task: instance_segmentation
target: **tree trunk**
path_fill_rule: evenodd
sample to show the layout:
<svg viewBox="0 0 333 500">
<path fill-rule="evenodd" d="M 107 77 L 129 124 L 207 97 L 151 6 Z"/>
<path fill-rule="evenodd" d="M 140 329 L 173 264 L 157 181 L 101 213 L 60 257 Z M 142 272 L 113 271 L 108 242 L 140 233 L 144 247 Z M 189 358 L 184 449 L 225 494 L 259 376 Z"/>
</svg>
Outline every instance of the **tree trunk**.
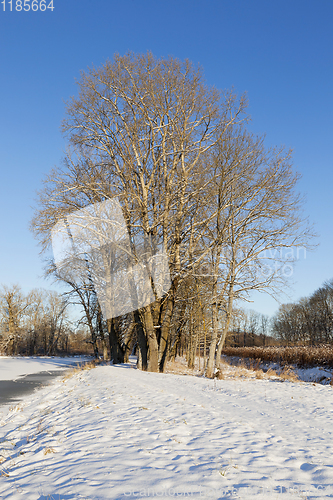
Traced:
<svg viewBox="0 0 333 500">
<path fill-rule="evenodd" d="M 97 320 L 98 328 L 101 339 L 102 346 L 103 352 L 103 360 L 106 361 L 109 359 L 108 352 L 107 344 L 104 332 L 102 318 L 102 314 L 101 309 L 99 303 L 98 305 L 97 316 Z"/>
<path fill-rule="evenodd" d="M 171 322 L 174 306 L 174 299 L 173 292 L 171 292 L 171 297 L 169 296 L 166 302 L 165 308 L 165 312 L 163 316 L 163 321 L 160 329 L 161 331 L 159 349 L 158 359 L 159 367 L 159 371 L 162 372 L 164 371 L 167 356 L 168 340 L 170 329 Z"/>
<path fill-rule="evenodd" d="M 130 350 L 134 334 L 135 324 L 132 322 L 127 333 L 126 338 L 124 345 L 124 363 L 128 363 L 129 362 Z"/>
<path fill-rule="evenodd" d="M 147 371 L 148 367 L 148 349 L 147 340 L 145 335 L 143 326 L 142 321 L 140 315 L 138 311 L 134 311 L 133 315 L 134 317 L 136 332 L 138 344 L 138 352 L 139 350 L 138 358 L 137 367 L 143 371 Z"/>
<path fill-rule="evenodd" d="M 209 351 L 205 375 L 208 378 L 213 378 L 215 369 L 215 355 L 218 337 L 218 333 L 217 329 L 218 323 L 218 304 L 214 302 L 212 309 L 212 336 Z"/>
<path fill-rule="evenodd" d="M 232 315 L 233 299 L 233 283 L 230 284 L 228 299 L 228 304 L 226 314 L 226 318 L 225 323 L 221 337 L 218 346 L 216 356 L 216 362 L 217 368 L 221 368 L 221 358 L 222 350 L 224 346 L 227 334 L 228 334 L 230 323 Z"/>
<path fill-rule="evenodd" d="M 112 319 L 107 319 L 107 325 L 109 337 L 109 343 L 110 347 L 111 357 L 113 364 L 117 364 L 124 363 L 124 353 L 120 345 L 118 335 L 115 326 L 114 318 L 110 318 Z"/>
<path fill-rule="evenodd" d="M 153 319 L 151 312 L 150 305 L 142 308 L 140 312 L 142 316 L 148 345 L 148 371 L 153 372 L 158 372 L 159 367 L 158 360 L 158 344 L 154 326 Z"/>
<path fill-rule="evenodd" d="M 171 324 L 172 317 L 174 309 L 174 304 L 175 294 L 178 287 L 179 278 L 177 276 L 173 281 L 172 285 L 169 291 L 168 297 L 166 301 L 163 305 L 162 317 L 159 348 L 159 360 L 158 358 L 159 366 L 159 371 L 162 372 L 164 371 L 167 358 L 168 345 L 168 341 Z M 186 304 L 183 309 L 185 311 Z"/>
<path fill-rule="evenodd" d="M 207 363 L 205 371 L 205 376 L 208 378 L 213 378 L 215 370 L 215 359 L 216 349 L 218 338 L 218 299 L 217 295 L 218 287 L 218 281 L 219 267 L 222 248 L 221 243 L 216 247 L 215 262 L 213 267 L 214 271 L 214 280 L 212 288 L 212 295 L 213 299 L 212 310 L 212 335 L 211 342 L 209 347 L 209 351 Z M 214 261 L 214 257 L 212 260 Z"/>
</svg>

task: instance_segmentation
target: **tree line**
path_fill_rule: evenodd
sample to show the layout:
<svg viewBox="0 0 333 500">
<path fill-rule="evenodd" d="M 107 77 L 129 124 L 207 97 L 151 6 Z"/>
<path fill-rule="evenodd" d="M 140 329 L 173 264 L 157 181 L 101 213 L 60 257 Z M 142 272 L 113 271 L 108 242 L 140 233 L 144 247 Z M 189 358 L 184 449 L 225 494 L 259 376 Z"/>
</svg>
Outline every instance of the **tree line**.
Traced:
<svg viewBox="0 0 333 500">
<path fill-rule="evenodd" d="M 326 282 L 309 297 L 305 297 L 294 303 L 285 304 L 281 305 L 278 312 L 272 320 L 272 330 L 277 339 L 285 345 L 300 345 L 313 346 L 333 343 L 333 279 Z"/>
<path fill-rule="evenodd" d="M 58 292 L 39 289 L 31 290 L 28 294 L 24 294 L 18 284 L 10 286 L 2 286 L 0 293 L 0 353 L 8 355 L 46 355 L 65 354 L 89 351 L 84 346 L 85 334 L 84 329 L 74 328 L 72 323 L 69 319 L 67 310 L 68 304 L 65 298 Z"/>
<path fill-rule="evenodd" d="M 154 241 L 161 240 L 167 260 L 172 286 L 161 296 L 157 295 L 154 279 L 150 277 L 155 300 L 131 312 L 115 317 L 104 318 L 89 272 L 70 272 L 60 275 L 51 256 L 45 272 L 67 286 L 68 294 L 82 306 L 96 354 L 97 347 L 96 332 L 102 340 L 104 357 L 112 357 L 114 363 L 123 362 L 132 348 L 136 348 L 139 369 L 163 372 L 167 359 L 185 350 L 191 363 L 199 346 L 205 345 L 207 377 L 212 377 L 217 368 L 230 326 L 235 305 L 255 290 L 274 293 L 284 287 L 287 279 L 283 267 L 294 259 L 283 250 L 298 246 L 307 247 L 313 234 L 302 211 L 302 200 L 297 191 L 298 174 L 293 171 L 291 152 L 283 148 L 265 148 L 264 139 L 249 132 L 246 95 L 238 97 L 233 90 L 220 91 L 206 84 L 201 70 L 187 60 L 156 58 L 150 53 L 139 55 L 130 53 L 124 56 L 116 55 L 99 68 L 92 68 L 82 73 L 78 83 L 78 95 L 68 101 L 62 128 L 68 142 L 68 149 L 61 165 L 51 170 L 44 180 L 44 186 L 40 192 L 31 227 L 45 255 L 50 255 L 52 229 L 77 211 L 106 200 L 118 199 L 131 243 L 133 263 L 138 262 L 134 243 L 139 237 L 144 243 L 144 254 L 149 258 L 154 255 Z M 112 248 L 107 256 L 104 252 L 106 269 L 111 273 L 114 263 Z"/>
</svg>

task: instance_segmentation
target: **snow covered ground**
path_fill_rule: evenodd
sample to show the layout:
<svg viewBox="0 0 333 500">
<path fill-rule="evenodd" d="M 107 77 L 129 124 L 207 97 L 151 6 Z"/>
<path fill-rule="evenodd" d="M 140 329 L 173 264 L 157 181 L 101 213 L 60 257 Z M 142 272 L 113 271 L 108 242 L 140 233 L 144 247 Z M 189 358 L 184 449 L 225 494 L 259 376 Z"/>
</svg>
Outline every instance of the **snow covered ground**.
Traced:
<svg viewBox="0 0 333 500">
<path fill-rule="evenodd" d="M 224 369 L 225 380 L 213 380 L 187 375 L 141 373 L 130 364 L 125 366 L 99 366 L 90 370 L 82 370 L 60 379 L 28 396 L 16 407 L 0 407 L 0 498 L 37 500 L 156 498 L 253 499 L 312 499 L 333 498 L 333 386 L 309 383 L 283 381 L 273 378 L 247 377 L 234 367 Z"/>
<path fill-rule="evenodd" d="M 313 382 L 320 383 L 325 385 L 329 384 L 333 382 L 333 370 L 329 368 L 322 367 L 302 368 L 298 368 L 297 366 L 291 365 L 290 367 L 294 375 L 300 380 L 307 382 Z M 261 369 L 266 372 L 269 370 L 274 370 L 278 374 L 282 372 L 284 368 L 277 363 L 270 362 L 258 361 L 257 367 Z M 227 356 L 223 356 L 224 360 L 228 363 L 237 366 L 243 364 L 247 366 L 256 361 L 257 360 L 251 360 L 247 358 L 243 358 Z"/>
</svg>

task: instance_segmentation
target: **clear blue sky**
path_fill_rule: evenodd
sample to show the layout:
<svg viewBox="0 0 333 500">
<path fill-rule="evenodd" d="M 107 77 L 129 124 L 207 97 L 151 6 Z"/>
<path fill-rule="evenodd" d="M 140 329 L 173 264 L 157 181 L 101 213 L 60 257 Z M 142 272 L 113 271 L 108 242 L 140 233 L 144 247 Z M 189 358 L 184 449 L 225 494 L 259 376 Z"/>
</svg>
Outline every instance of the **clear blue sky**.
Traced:
<svg viewBox="0 0 333 500">
<path fill-rule="evenodd" d="M 60 163 L 66 145 L 60 133 L 60 124 L 64 114 L 64 101 L 76 92 L 75 78 L 89 66 L 102 64 L 115 53 L 152 51 L 158 57 L 171 55 L 181 59 L 188 58 L 203 67 L 207 82 L 219 88 L 234 88 L 239 93 L 248 92 L 251 130 L 259 134 L 265 133 L 267 146 L 280 144 L 293 148 L 295 168 L 303 175 L 299 187 L 307 199 L 305 208 L 319 235 L 319 247 L 297 263 L 293 274 L 294 286 L 290 294 L 292 301 L 310 294 L 327 279 L 333 278 L 333 248 L 332 225 L 333 203 L 333 0 L 121 0 L 54 0 L 54 12 L 10 12 L 8 0 L 5 13 L 0 2 L 0 127 L 1 211 L 0 284 L 20 283 L 25 292 L 36 286 L 52 288 L 42 277 L 43 266 L 36 243 L 28 229 L 36 191 L 41 185 L 41 180 L 51 167 Z M 273 314 L 279 305 L 272 299 L 260 296 L 249 306 L 263 313 Z"/>
</svg>

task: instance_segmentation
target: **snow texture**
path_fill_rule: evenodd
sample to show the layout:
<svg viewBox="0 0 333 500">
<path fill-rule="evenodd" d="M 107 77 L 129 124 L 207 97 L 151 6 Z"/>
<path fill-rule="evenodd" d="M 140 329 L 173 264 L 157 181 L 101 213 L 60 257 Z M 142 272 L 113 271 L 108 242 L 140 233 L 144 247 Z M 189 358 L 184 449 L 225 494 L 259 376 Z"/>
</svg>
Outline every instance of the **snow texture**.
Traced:
<svg viewBox="0 0 333 500">
<path fill-rule="evenodd" d="M 224 380 L 212 380 L 193 376 L 149 373 L 136 370 L 133 362 L 123 366 L 99 366 L 93 369 L 77 371 L 70 377 L 55 380 L 48 386 L 27 397 L 16 408 L 0 407 L 1 438 L 0 455 L 0 498 L 5 499 L 67 499 L 184 498 L 227 499 L 312 499 L 333 498 L 333 459 L 332 438 L 333 386 L 301 382 L 283 382 L 277 379 L 235 378 L 231 369 Z"/>
</svg>

